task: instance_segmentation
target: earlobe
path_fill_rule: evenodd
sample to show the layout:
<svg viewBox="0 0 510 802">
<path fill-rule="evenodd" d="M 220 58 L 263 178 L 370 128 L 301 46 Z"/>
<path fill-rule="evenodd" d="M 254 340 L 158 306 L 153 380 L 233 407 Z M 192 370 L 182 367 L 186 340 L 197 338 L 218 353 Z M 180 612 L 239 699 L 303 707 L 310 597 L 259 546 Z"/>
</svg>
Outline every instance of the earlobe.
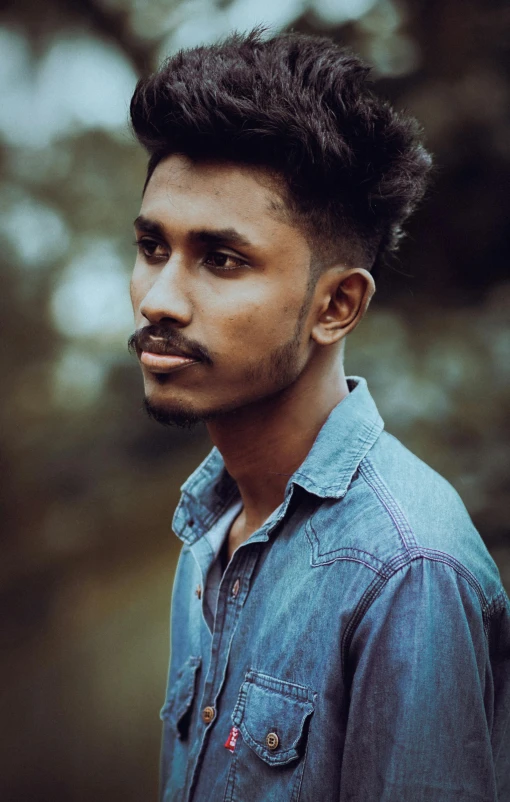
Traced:
<svg viewBox="0 0 510 802">
<path fill-rule="evenodd" d="M 324 279 L 322 304 L 319 310 L 317 321 L 312 331 L 312 337 L 319 345 L 328 345 L 339 341 L 355 328 L 364 315 L 375 291 L 374 279 L 368 271 L 363 268 L 355 268 L 333 273 L 330 277 L 325 274 Z"/>
</svg>

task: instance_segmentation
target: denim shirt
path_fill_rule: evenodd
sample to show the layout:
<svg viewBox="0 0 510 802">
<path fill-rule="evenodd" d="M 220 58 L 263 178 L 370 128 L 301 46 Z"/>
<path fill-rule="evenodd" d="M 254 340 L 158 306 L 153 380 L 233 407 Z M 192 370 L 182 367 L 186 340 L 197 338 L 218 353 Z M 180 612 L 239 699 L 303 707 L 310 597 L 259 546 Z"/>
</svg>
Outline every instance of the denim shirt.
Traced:
<svg viewBox="0 0 510 802">
<path fill-rule="evenodd" d="M 161 799 L 165 802 L 412 802 L 510 802 L 510 606 L 495 566 L 454 488 L 383 430 L 383 423 L 363 379 L 349 379 L 350 394 L 331 412 L 302 466 L 289 479 L 283 503 L 268 521 L 236 550 L 220 582 L 215 615 L 205 615 L 203 589 L 217 550 L 208 533 L 240 495 L 216 449 L 185 483 L 174 520 L 174 530 L 184 543 L 176 574 L 172 603 L 171 656 L 167 696 L 161 714 L 163 721 Z"/>
</svg>

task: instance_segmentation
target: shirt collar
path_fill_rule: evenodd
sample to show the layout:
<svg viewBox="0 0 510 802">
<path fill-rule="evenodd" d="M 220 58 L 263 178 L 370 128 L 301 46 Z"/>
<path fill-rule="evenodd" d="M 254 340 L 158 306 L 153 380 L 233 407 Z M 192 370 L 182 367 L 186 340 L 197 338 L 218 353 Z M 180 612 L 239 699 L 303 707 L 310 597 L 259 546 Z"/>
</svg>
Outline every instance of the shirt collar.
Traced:
<svg viewBox="0 0 510 802">
<path fill-rule="evenodd" d="M 344 496 L 361 461 L 372 447 L 383 430 L 384 424 L 367 386 L 366 380 L 360 377 L 350 377 L 347 379 L 350 392 L 332 411 L 320 431 L 307 457 L 291 478 L 291 482 L 322 498 L 340 498 Z"/>
<path fill-rule="evenodd" d="M 289 480 L 285 496 L 289 496 L 294 485 L 298 485 L 319 498 L 343 498 L 360 463 L 379 437 L 384 425 L 368 389 L 366 380 L 360 377 L 350 377 L 347 379 L 350 392 L 330 413 L 305 460 Z M 214 447 L 208 456 L 181 487 L 182 495 L 174 516 L 173 529 L 180 538 L 189 543 L 194 542 L 208 530 L 234 498 L 239 497 L 237 485 L 227 472 L 219 451 Z"/>
</svg>

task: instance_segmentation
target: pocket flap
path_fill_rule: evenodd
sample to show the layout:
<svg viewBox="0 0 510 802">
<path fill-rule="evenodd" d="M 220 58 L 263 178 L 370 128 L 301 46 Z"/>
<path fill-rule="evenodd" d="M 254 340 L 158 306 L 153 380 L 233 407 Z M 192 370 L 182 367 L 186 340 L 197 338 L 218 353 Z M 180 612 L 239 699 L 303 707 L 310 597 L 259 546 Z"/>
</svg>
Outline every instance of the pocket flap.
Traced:
<svg viewBox="0 0 510 802">
<path fill-rule="evenodd" d="M 244 740 L 260 758 L 270 765 L 282 765 L 298 758 L 301 754 L 300 747 L 306 723 L 314 710 L 314 695 L 308 688 L 283 681 L 258 672 L 249 671 L 241 688 L 238 701 L 232 718 L 235 725 L 239 728 Z"/>
<path fill-rule="evenodd" d="M 183 721 L 191 706 L 195 692 L 196 675 L 201 662 L 201 658 L 197 656 L 190 656 L 177 674 L 175 681 L 169 691 L 167 699 L 160 713 L 161 719 L 171 721 L 177 728 L 181 738 L 184 734 Z"/>
</svg>

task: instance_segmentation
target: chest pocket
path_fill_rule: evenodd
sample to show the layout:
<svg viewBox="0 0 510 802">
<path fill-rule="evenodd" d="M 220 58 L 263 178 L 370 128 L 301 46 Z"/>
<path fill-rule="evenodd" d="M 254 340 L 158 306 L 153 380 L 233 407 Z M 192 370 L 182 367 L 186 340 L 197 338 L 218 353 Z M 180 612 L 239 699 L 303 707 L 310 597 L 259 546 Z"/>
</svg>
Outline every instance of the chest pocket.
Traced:
<svg viewBox="0 0 510 802">
<path fill-rule="evenodd" d="M 161 711 L 160 716 L 166 727 L 175 731 L 179 739 L 183 740 L 187 737 L 195 692 L 196 678 L 201 661 L 201 657 L 190 656 L 177 674 L 175 682 L 169 692 L 167 700 Z"/>
<path fill-rule="evenodd" d="M 314 710 L 314 693 L 306 687 L 287 682 L 255 671 L 248 671 L 241 687 L 232 719 L 240 734 L 234 751 L 225 798 L 227 802 L 267 802 L 273 800 L 280 802 L 296 802 L 299 798 L 306 753 L 309 722 Z"/>
<path fill-rule="evenodd" d="M 182 790 L 185 784 L 189 745 L 188 735 L 194 707 L 193 703 L 196 692 L 196 680 L 201 661 L 200 657 L 190 656 L 178 672 L 168 693 L 167 700 L 161 711 L 160 716 L 163 722 L 163 734 L 160 767 L 160 776 L 161 798 L 168 802 L 176 802 L 181 798 Z"/>
</svg>

